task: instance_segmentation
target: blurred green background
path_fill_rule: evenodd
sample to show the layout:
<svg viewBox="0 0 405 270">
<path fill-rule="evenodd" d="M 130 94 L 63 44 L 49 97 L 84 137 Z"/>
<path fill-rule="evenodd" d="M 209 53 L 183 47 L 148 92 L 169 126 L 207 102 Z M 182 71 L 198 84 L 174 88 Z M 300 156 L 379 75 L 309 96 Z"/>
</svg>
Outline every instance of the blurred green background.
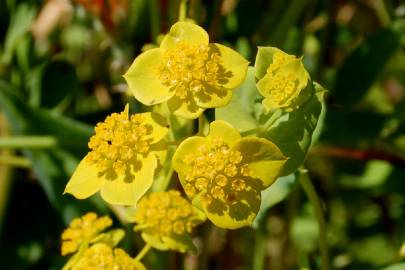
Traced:
<svg viewBox="0 0 405 270">
<path fill-rule="evenodd" d="M 291 54 L 304 55 L 304 62 L 313 79 L 329 90 L 321 120 L 322 132 L 307 157 L 305 165 L 322 201 L 327 223 L 331 269 L 405 270 L 405 1 L 396 0 L 361 0 L 355 1 L 333 0 L 189 0 L 187 16 L 208 30 L 212 42 L 220 42 L 234 48 L 253 63 L 258 46 L 276 46 Z M 126 85 L 122 76 L 133 60 L 143 49 L 158 44 L 160 38 L 178 18 L 179 0 L 53 0 L 45 1 L 0 0 L 0 269 L 60 269 L 66 260 L 59 253 L 61 232 L 72 218 L 91 210 L 101 214 L 113 213 L 97 196 L 81 201 L 61 193 L 77 163 L 87 153 L 87 142 L 93 131 L 93 126 L 111 112 L 120 111 L 126 102 L 140 111 L 143 107 L 126 93 Z M 166 252 L 151 252 L 146 258 L 146 265 L 151 269 L 320 269 L 317 225 L 314 210 L 293 176 L 279 181 L 264 194 L 262 208 L 253 227 L 234 231 L 221 230 L 207 223 L 198 230 L 195 239 L 201 251 L 199 256 Z M 140 237 L 132 232 L 131 226 L 123 225 L 128 231 L 124 246 L 133 256 L 142 245 Z"/>
</svg>

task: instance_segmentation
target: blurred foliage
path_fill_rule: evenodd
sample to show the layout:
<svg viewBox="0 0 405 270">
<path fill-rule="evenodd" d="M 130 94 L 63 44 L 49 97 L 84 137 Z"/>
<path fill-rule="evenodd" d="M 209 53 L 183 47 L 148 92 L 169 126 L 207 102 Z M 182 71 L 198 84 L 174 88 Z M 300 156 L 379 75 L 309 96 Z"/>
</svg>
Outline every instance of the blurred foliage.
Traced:
<svg viewBox="0 0 405 270">
<path fill-rule="evenodd" d="M 332 269 L 371 269 L 396 270 L 405 269 L 403 244 L 405 240 L 405 87 L 405 4 L 398 0 L 365 0 L 361 1 L 327 0 L 217 0 L 211 1 L 189 0 L 188 16 L 207 29 L 212 40 L 222 42 L 236 49 L 253 63 L 258 46 L 276 46 L 290 53 L 304 56 L 304 62 L 313 79 L 329 90 L 324 106 L 314 100 L 314 114 L 322 119 L 322 130 L 317 129 L 312 137 L 305 127 L 295 126 L 290 128 L 302 129 L 302 149 L 308 149 L 312 139 L 313 147 L 306 159 L 305 164 L 321 198 L 326 215 Z M 86 143 L 92 132 L 92 126 L 111 112 L 121 110 L 126 102 L 139 110 L 142 106 L 126 95 L 126 87 L 122 76 L 135 56 L 139 54 L 145 44 L 156 44 L 162 34 L 177 20 L 179 0 L 116 0 L 112 1 L 80 0 L 1 0 L 0 5 L 0 114 L 0 214 L 0 259 L 3 269 L 59 269 L 64 262 L 59 253 L 59 234 L 71 218 L 90 210 L 103 214 L 112 210 L 97 198 L 81 201 L 62 195 L 63 188 L 77 163 L 87 151 Z M 264 193 L 260 212 L 253 228 L 225 232 L 206 223 L 200 228 L 195 241 L 200 250 L 200 255 L 152 252 L 145 258 L 150 269 L 196 269 L 199 264 L 204 269 L 319 269 L 318 232 L 314 209 L 296 184 L 295 175 L 288 175 L 280 179 Z M 229 108 L 215 111 L 218 118 L 232 117 L 240 130 L 250 129 L 252 115 Z M 233 102 L 241 102 L 247 110 L 254 107 L 255 96 L 246 85 Z M 140 249 L 140 237 L 133 237 L 124 244 L 134 253 Z M 288 143 L 288 138 L 277 138 L 277 128 L 284 128 L 280 124 L 269 130 L 268 137 Z M 11 138 L 19 138 L 20 147 L 12 146 Z"/>
</svg>

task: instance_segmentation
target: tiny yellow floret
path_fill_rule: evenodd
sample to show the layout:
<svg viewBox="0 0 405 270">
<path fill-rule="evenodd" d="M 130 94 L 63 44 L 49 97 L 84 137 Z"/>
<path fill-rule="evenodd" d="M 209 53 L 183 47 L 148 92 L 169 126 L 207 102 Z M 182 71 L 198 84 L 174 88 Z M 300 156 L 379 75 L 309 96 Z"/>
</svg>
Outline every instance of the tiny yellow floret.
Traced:
<svg viewBox="0 0 405 270">
<path fill-rule="evenodd" d="M 95 128 L 95 135 L 91 137 L 88 145 L 90 150 L 86 160 L 89 164 L 93 165 L 99 168 L 101 172 L 106 172 L 111 171 L 116 174 L 122 174 L 131 170 L 131 167 L 136 167 L 138 162 L 137 155 L 144 155 L 150 150 L 150 139 L 146 136 L 152 134 L 153 130 L 152 126 L 146 122 L 142 114 L 128 115 L 128 105 L 122 113 L 114 113 L 106 118 L 104 122 L 98 123 Z"/>
<path fill-rule="evenodd" d="M 101 270 L 99 269 L 108 270 L 147 270 L 140 262 L 136 261 L 129 256 L 125 251 L 119 248 L 114 248 L 114 249 L 107 245 L 102 243 L 97 243 L 86 249 L 82 257 L 78 261 L 71 269 L 74 270 Z"/>
<path fill-rule="evenodd" d="M 233 90 L 243 83 L 247 72 L 248 61 L 235 51 L 223 45 L 209 42 L 208 34 L 204 29 L 190 22 L 177 22 L 164 37 L 159 48 L 149 50 L 138 56 L 124 76 L 134 97 L 146 105 L 153 105 L 167 101 L 168 107 L 175 115 L 190 119 L 197 118 L 205 109 L 223 107 L 230 102 Z"/>
<path fill-rule="evenodd" d="M 186 102 L 190 99 L 189 95 L 194 95 L 203 94 L 209 91 L 208 87 L 220 88 L 220 79 L 225 79 L 226 75 L 220 73 L 222 67 L 221 62 L 221 58 L 219 53 L 210 51 L 209 46 L 204 44 L 197 46 L 188 44 L 183 41 L 178 44 L 178 47 L 172 50 L 167 50 L 163 55 L 163 60 L 157 70 L 158 76 L 161 80 L 163 85 L 169 87 L 175 91 L 175 95 Z"/>
<path fill-rule="evenodd" d="M 134 219 L 137 224 L 134 229 L 142 232 L 142 236 L 146 242 L 158 249 L 173 249 L 183 252 L 190 248 L 189 234 L 191 234 L 194 227 L 201 223 L 206 218 L 201 215 L 202 213 L 193 207 L 186 199 L 182 197 L 179 191 L 171 190 L 169 191 L 152 193 L 140 200 L 138 204 Z"/>
<path fill-rule="evenodd" d="M 195 205 L 203 209 L 208 218 L 218 227 L 233 229 L 251 224 L 259 209 L 261 197 L 261 191 L 273 183 L 280 173 L 286 159 L 274 144 L 267 140 L 255 137 L 242 138 L 235 128 L 226 122 L 217 120 L 211 123 L 208 136 L 204 137 L 196 136 L 188 138 L 179 145 L 173 157 L 173 168 L 178 172 L 181 183 L 186 193 Z"/>
<path fill-rule="evenodd" d="M 302 63 L 302 58 L 298 58 L 293 55 L 290 55 L 274 47 L 260 47 L 258 51 L 265 51 L 261 53 L 257 55 L 267 55 L 265 57 L 271 57 L 271 62 L 268 66 L 263 77 L 258 80 L 257 87 L 260 93 L 265 97 L 263 101 L 263 106 L 269 110 L 281 108 L 290 109 L 294 101 L 305 87 L 306 87 L 309 80 L 309 76 Z M 260 63 L 264 59 L 258 58 L 256 61 L 257 66 L 261 67 Z"/>
<path fill-rule="evenodd" d="M 76 218 L 72 220 L 68 228 L 62 233 L 61 238 L 62 239 L 61 254 L 64 256 L 68 254 L 76 252 L 79 248 L 82 243 L 86 241 L 88 242 L 95 237 L 104 230 L 112 225 L 112 220 L 108 216 L 98 217 L 97 214 L 91 212 L 86 214 L 80 218 Z"/>
<path fill-rule="evenodd" d="M 66 187 L 65 192 L 73 195 L 79 199 L 87 198 L 100 190 L 102 198 L 110 204 L 135 205 L 138 199 L 150 188 L 158 161 L 162 162 L 167 151 L 166 145 L 163 139 L 168 132 L 168 128 L 163 117 L 155 113 L 143 113 L 130 115 L 127 105 L 122 113 L 114 113 L 106 118 L 104 122 L 98 123 L 95 128 L 95 135 L 91 137 L 88 144 L 90 151 L 79 164 Z"/>
</svg>

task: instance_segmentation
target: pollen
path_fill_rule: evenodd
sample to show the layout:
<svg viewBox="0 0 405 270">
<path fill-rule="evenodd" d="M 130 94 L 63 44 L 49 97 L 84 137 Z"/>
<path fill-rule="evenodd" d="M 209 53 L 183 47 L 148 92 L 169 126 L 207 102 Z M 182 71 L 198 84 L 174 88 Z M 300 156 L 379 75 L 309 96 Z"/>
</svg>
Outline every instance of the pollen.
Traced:
<svg viewBox="0 0 405 270">
<path fill-rule="evenodd" d="M 278 51 L 273 54 L 272 62 L 267 69 L 267 74 L 271 76 L 271 79 L 266 90 L 270 98 L 274 103 L 278 104 L 282 104 L 289 100 L 297 91 L 299 80 L 296 74 L 291 72 L 287 73 L 283 72 L 279 72 L 281 67 L 287 64 L 291 61 L 297 59 L 295 56 L 287 54 L 281 51 Z"/>
<path fill-rule="evenodd" d="M 146 155 L 150 149 L 150 141 L 145 137 L 153 132 L 153 127 L 149 124 L 145 124 L 141 114 L 129 115 L 128 112 L 129 109 L 127 105 L 122 113 L 114 113 L 107 117 L 104 122 L 98 123 L 95 128 L 95 135 L 91 137 L 88 145 L 91 151 L 87 157 L 87 162 L 95 165 L 103 172 L 111 170 L 117 174 L 127 173 L 131 170 L 131 166 L 135 167 L 137 163 L 137 155 Z"/>
<path fill-rule="evenodd" d="M 135 221 L 144 233 L 160 237 L 170 237 L 174 235 L 180 235 L 186 233 L 190 233 L 194 227 L 200 223 L 199 219 L 195 213 L 191 204 L 178 193 L 180 192 L 173 190 L 165 192 L 156 192 L 152 193 L 146 197 L 144 197 L 138 202 L 137 209 L 135 216 Z M 138 231 L 137 227 L 134 228 Z"/>
<path fill-rule="evenodd" d="M 271 75 L 274 75 L 280 68 L 282 66 L 288 62 L 289 61 L 296 59 L 296 57 L 292 55 L 287 54 L 281 51 L 274 52 L 272 62 L 267 69 L 267 73 Z"/>
<path fill-rule="evenodd" d="M 165 50 L 163 60 L 158 69 L 157 73 L 162 82 L 162 84 L 172 89 L 177 97 L 183 100 L 187 99 L 191 96 L 198 94 L 206 94 L 207 87 L 219 86 L 221 77 L 220 71 L 222 70 L 220 55 L 218 52 L 213 52 L 208 45 L 202 45 L 196 46 L 181 42 L 175 49 Z"/>
<path fill-rule="evenodd" d="M 292 97 L 292 96 L 297 90 L 298 85 L 299 81 L 298 77 L 291 73 L 288 74 L 276 73 L 274 77 L 273 76 L 270 83 L 269 84 L 270 88 L 269 86 L 268 92 L 270 96 L 271 99 L 277 104 L 281 104 L 285 102 Z"/>
<path fill-rule="evenodd" d="M 122 270 L 126 269 L 131 270 L 136 270 L 137 268 L 133 262 L 131 258 L 124 250 L 117 248 L 113 249 L 109 246 L 102 243 L 98 243 L 93 245 L 84 252 L 83 255 L 72 269 L 75 270 L 94 270 L 98 269 L 113 270 Z"/>
<path fill-rule="evenodd" d="M 222 138 L 212 138 L 210 146 L 204 145 L 199 147 L 194 154 L 187 155 L 187 161 L 190 168 L 185 174 L 185 178 L 187 182 L 185 186 L 185 191 L 191 198 L 197 194 L 202 193 L 200 201 L 203 205 L 208 206 L 216 200 L 223 202 L 227 201 L 228 194 L 233 193 L 231 201 L 235 201 L 240 194 L 248 189 L 247 181 L 249 181 L 250 171 L 248 165 L 243 162 L 243 156 L 240 151 L 231 149 Z"/>
<path fill-rule="evenodd" d="M 61 237 L 62 241 L 61 254 L 65 255 L 76 252 L 84 241 L 88 241 L 95 237 L 101 232 L 112 225 L 112 220 L 108 216 L 98 217 L 97 214 L 91 212 L 86 214 L 80 218 L 76 218 L 72 220 L 68 228 L 62 233 Z"/>
</svg>

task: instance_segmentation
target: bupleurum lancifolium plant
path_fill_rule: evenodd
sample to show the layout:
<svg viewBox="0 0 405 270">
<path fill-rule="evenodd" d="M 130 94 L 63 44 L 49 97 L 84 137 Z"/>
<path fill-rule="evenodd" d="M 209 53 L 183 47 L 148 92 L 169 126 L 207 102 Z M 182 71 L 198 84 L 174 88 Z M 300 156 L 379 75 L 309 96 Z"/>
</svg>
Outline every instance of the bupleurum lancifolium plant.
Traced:
<svg viewBox="0 0 405 270">
<path fill-rule="evenodd" d="M 218 43 L 210 43 L 208 33 L 202 28 L 189 20 L 183 20 L 173 25 L 158 47 L 147 50 L 137 57 L 124 75 L 129 91 L 135 99 L 149 107 L 148 112 L 132 113 L 128 104 L 120 113 L 113 113 L 95 127 L 95 132 L 88 143 L 89 151 L 77 167 L 64 191 L 79 199 L 85 199 L 99 192 L 102 199 L 114 209 L 123 212 L 127 223 L 133 223 L 135 232 L 139 232 L 146 245 L 134 258 L 118 246 L 125 234 L 123 229 L 109 229 L 113 222 L 108 216 L 99 217 L 94 213 L 88 213 L 81 217 L 73 219 L 69 226 L 62 234 L 61 255 L 72 255 L 63 269 L 146 269 L 140 261 L 150 249 L 198 252 L 192 237 L 193 230 L 207 220 L 219 228 L 234 229 L 252 225 L 260 212 L 266 211 L 266 205 L 261 202 L 262 196 L 279 177 L 293 174 L 302 163 L 309 148 L 321 109 L 323 89 L 312 81 L 302 62 L 304 58 L 288 54 L 275 47 L 259 47 L 254 67 L 236 51 Z M 182 126 L 195 120 L 196 131 L 184 134 Z M 215 109 L 215 114 L 204 112 Z"/>
</svg>

